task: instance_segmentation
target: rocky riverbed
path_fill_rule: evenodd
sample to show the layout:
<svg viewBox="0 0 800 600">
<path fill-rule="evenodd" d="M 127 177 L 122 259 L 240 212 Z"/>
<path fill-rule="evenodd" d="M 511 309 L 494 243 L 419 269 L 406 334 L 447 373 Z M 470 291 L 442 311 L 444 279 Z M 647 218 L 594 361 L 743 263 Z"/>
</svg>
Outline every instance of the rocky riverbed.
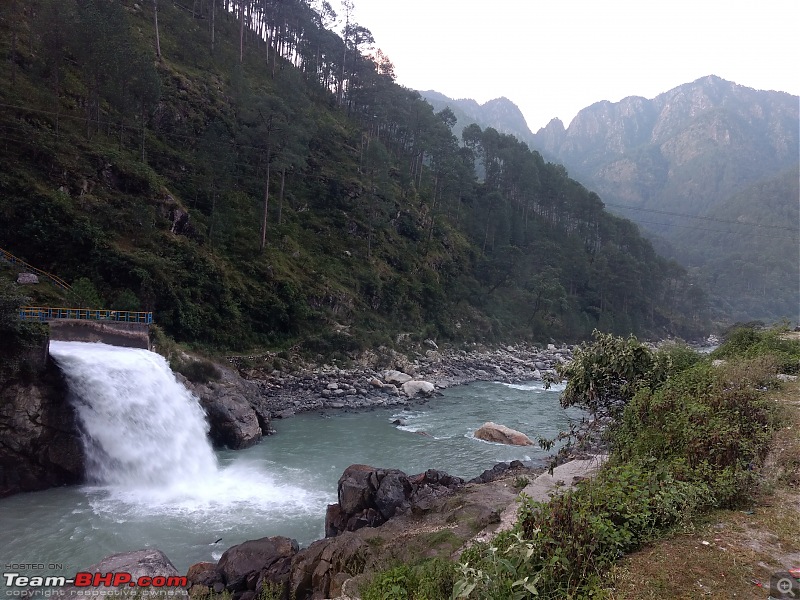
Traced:
<svg viewBox="0 0 800 600">
<path fill-rule="evenodd" d="M 544 350 L 523 345 L 469 351 L 461 350 L 439 349 L 434 346 L 423 353 L 415 351 L 413 359 L 393 350 L 365 353 L 354 367 L 342 368 L 325 364 L 292 372 L 274 371 L 268 374 L 258 369 L 239 368 L 239 372 L 258 386 L 274 418 L 288 417 L 293 413 L 323 409 L 360 408 L 404 404 L 419 396 L 430 396 L 437 390 L 477 381 L 498 381 L 513 383 L 556 377 L 556 366 L 572 360 L 572 347 L 556 348 L 553 344 Z M 429 382 L 433 387 L 409 386 L 407 382 Z M 240 360 L 231 359 L 235 367 Z"/>
<path fill-rule="evenodd" d="M 365 409 L 425 402 L 439 390 L 476 381 L 498 381 L 510 383 L 557 378 L 556 367 L 572 359 L 572 347 L 549 345 L 543 349 L 522 344 L 491 349 L 479 348 L 472 350 L 441 349 L 431 339 L 408 355 L 386 348 L 364 353 L 348 367 L 329 365 L 301 365 L 291 371 L 273 369 L 273 355 L 229 358 L 229 366 L 220 366 L 217 380 L 195 385 L 179 375 L 183 382 L 199 399 L 209 418 L 211 428 L 210 435 L 215 445 L 238 449 L 248 447 L 274 431 L 273 420 L 288 418 L 300 412 L 346 409 Z"/>
</svg>

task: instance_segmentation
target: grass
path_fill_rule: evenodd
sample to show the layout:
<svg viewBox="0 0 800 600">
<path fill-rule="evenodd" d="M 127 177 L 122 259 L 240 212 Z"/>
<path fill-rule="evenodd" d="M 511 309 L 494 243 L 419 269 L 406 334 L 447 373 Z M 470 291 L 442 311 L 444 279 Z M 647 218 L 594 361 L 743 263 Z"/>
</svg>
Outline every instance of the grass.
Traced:
<svg viewBox="0 0 800 600">
<path fill-rule="evenodd" d="M 759 478 L 758 486 L 750 509 L 712 511 L 692 530 L 652 544 L 622 559 L 612 572 L 610 597 L 619 600 L 675 598 L 767 598 L 771 574 L 800 566 L 800 438 L 800 383 L 792 382 L 770 394 L 782 406 L 782 425 L 773 438 L 772 447 Z"/>
</svg>

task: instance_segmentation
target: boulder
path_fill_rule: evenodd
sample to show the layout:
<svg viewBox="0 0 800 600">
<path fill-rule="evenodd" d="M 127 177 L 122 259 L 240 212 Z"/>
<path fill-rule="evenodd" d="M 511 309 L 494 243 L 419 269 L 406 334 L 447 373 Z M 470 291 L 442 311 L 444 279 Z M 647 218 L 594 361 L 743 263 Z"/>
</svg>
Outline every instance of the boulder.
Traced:
<svg viewBox="0 0 800 600">
<path fill-rule="evenodd" d="M 364 565 L 371 552 L 370 547 L 361 539 L 352 534 L 346 534 L 335 538 L 328 538 L 314 542 L 307 548 L 299 552 L 292 560 L 289 588 L 289 597 L 300 599 L 313 598 L 332 598 L 339 592 L 344 581 L 358 574 L 360 565 Z"/>
<path fill-rule="evenodd" d="M 339 503 L 328 506 L 325 521 L 325 537 L 334 537 L 344 532 L 356 531 L 364 527 L 377 527 L 401 512 L 413 511 L 415 502 L 423 498 L 438 497 L 449 494 L 455 488 L 463 484 L 463 480 L 440 471 L 430 470 L 422 474 L 410 477 L 396 469 L 379 469 L 365 465 L 350 465 L 339 479 L 338 490 Z"/>
<path fill-rule="evenodd" d="M 248 403 L 240 397 L 228 395 L 201 398 L 201 403 L 208 417 L 210 425 L 209 435 L 215 446 L 233 449 L 241 449 L 251 446 L 260 441 L 262 434 L 256 413 Z"/>
<path fill-rule="evenodd" d="M 486 441 L 510 445 L 525 446 L 531 446 L 535 444 L 524 434 L 508 427 L 491 422 L 487 422 L 474 432 L 474 436 L 479 439 Z"/>
<path fill-rule="evenodd" d="M 31 284 L 38 284 L 39 280 L 38 276 L 32 273 L 20 273 L 17 278 L 17 283 L 22 285 Z"/>
<path fill-rule="evenodd" d="M 202 384 L 193 384 L 181 376 L 177 378 L 198 398 L 207 415 L 210 427 L 209 436 L 215 446 L 236 449 L 246 448 L 259 442 L 263 436 L 273 432 L 271 426 L 272 408 L 256 384 L 243 378 L 235 371 L 225 366 L 216 365 L 220 377 L 219 381 Z"/>
<path fill-rule="evenodd" d="M 408 381 L 403 384 L 401 389 L 407 396 L 412 397 L 417 396 L 415 395 L 429 396 L 433 394 L 435 390 L 434 384 L 424 381 L 412 380 L 414 381 Z"/>
<path fill-rule="evenodd" d="M 411 380 L 413 378 L 407 374 L 400 371 L 394 370 L 388 370 L 383 372 L 383 378 L 386 383 L 401 385 Z"/>
<path fill-rule="evenodd" d="M 190 589 L 190 595 L 192 587 L 200 585 L 204 586 L 208 589 L 212 588 L 215 583 L 222 581 L 222 576 L 216 569 L 216 563 L 208 562 L 199 562 L 190 566 L 187 572 L 187 579 Z"/>
<path fill-rule="evenodd" d="M 412 487 L 406 475 L 402 471 L 392 470 L 383 477 L 377 490 L 374 497 L 374 504 L 385 521 L 394 516 L 397 510 L 406 504 L 412 493 Z"/>
<path fill-rule="evenodd" d="M 215 569 L 221 576 L 227 590 L 231 592 L 256 591 L 259 584 L 263 587 L 268 584 L 285 584 L 288 580 L 291 561 L 300 548 L 296 540 L 281 536 L 277 536 L 248 541 L 225 550 Z"/>
<path fill-rule="evenodd" d="M 338 501 L 344 514 L 352 515 L 371 507 L 374 493 L 379 485 L 377 474 L 378 469 L 366 465 L 356 464 L 348 467 L 340 478 L 338 484 Z"/>
</svg>

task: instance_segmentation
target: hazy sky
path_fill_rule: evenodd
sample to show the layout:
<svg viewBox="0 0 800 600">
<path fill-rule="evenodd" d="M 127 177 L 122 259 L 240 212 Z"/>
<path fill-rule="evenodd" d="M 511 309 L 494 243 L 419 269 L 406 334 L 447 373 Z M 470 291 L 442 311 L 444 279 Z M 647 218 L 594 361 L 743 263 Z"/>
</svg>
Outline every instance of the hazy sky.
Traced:
<svg viewBox="0 0 800 600">
<path fill-rule="evenodd" d="M 615 102 L 632 95 L 651 98 L 674 87 L 710 74 L 753 88 L 778 90 L 800 95 L 800 0 L 659 0 L 355 0 L 355 21 L 371 30 L 378 45 L 394 63 L 398 83 L 419 90 L 434 89 L 453 98 L 470 97 L 482 102 L 505 95 L 520 107 L 534 133 L 556 116 L 567 125 L 580 109 L 602 99 Z"/>
</svg>

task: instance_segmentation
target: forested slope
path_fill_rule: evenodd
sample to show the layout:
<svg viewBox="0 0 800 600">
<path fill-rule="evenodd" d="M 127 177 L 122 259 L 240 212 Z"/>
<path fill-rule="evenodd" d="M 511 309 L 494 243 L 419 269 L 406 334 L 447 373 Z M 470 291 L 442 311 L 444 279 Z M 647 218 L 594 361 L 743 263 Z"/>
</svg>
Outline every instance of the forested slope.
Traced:
<svg viewBox="0 0 800 600">
<path fill-rule="evenodd" d="M 798 225 L 800 221 L 800 171 L 796 167 L 749 186 L 700 215 L 705 226 L 699 240 L 697 229 L 683 229 L 673 234 L 674 244 L 664 247 L 664 252 L 697 272 L 697 276 L 708 291 L 713 309 L 733 320 L 744 321 L 758 319 L 770 322 L 785 318 L 796 319 L 800 317 L 800 262 L 798 240 Z"/>
<path fill-rule="evenodd" d="M 688 334 L 702 326 L 704 299 L 679 266 L 659 258 L 630 222 L 605 213 L 601 199 L 510 136 L 470 126 L 460 141 L 451 134 L 452 113 L 436 113 L 416 93 L 395 84 L 391 62 L 376 49 L 370 33 L 346 14 L 341 35 L 328 28 L 335 18 L 327 5 L 296 0 L 148 2 L 93 0 L 5 1 L 0 24 L 0 52 L 7 67 L 0 79 L 0 160 L 0 246 L 68 280 L 89 278 L 107 307 L 154 310 L 156 321 L 175 339 L 221 349 L 285 346 L 301 341 L 311 351 L 347 350 L 368 344 L 389 343 L 399 330 L 452 340 L 581 337 L 596 327 L 622 332 Z"/>
</svg>

